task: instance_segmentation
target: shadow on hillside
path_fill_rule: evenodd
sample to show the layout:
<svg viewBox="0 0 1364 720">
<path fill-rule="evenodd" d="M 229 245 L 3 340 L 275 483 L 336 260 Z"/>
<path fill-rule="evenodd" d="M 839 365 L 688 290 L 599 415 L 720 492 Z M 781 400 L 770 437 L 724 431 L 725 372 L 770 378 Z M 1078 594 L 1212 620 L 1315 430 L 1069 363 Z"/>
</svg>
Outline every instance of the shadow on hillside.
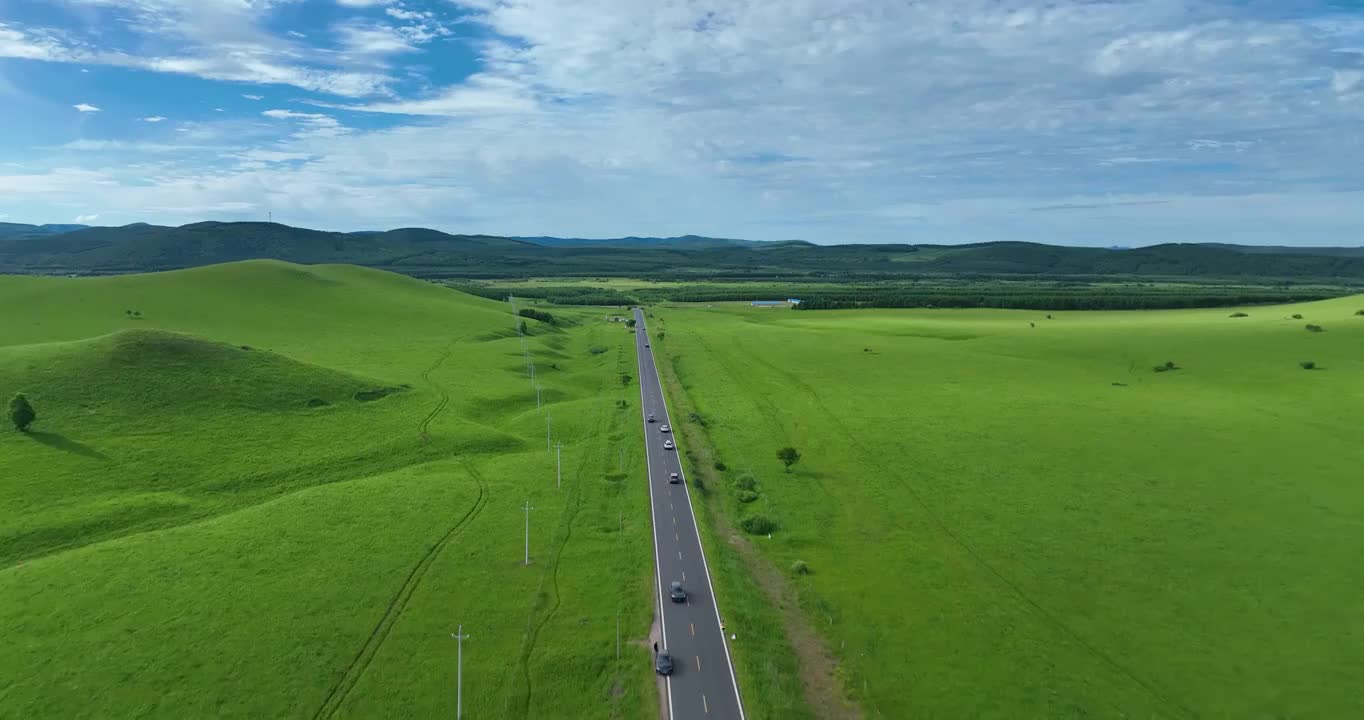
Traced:
<svg viewBox="0 0 1364 720">
<path fill-rule="evenodd" d="M 30 431 L 27 436 L 40 443 L 52 448 L 77 454 L 85 457 L 102 460 L 109 460 L 108 456 L 89 446 L 56 433 L 37 431 Z"/>
</svg>

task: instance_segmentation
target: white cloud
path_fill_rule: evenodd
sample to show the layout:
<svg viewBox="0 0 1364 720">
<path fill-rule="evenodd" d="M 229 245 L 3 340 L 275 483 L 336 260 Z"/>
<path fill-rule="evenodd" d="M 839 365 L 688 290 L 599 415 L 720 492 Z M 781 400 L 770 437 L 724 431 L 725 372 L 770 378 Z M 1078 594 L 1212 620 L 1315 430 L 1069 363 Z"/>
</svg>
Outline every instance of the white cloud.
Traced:
<svg viewBox="0 0 1364 720">
<path fill-rule="evenodd" d="M 166 118 L 161 116 L 142 117 L 142 121 L 149 123 L 158 123 L 162 122 L 166 120 Z"/>
<path fill-rule="evenodd" d="M 393 4 L 394 0 L 337 0 L 337 4 L 344 7 L 359 8 L 375 7 Z"/>
<path fill-rule="evenodd" d="M 96 113 L 101 111 L 101 108 L 85 103 L 82 103 L 71 106 L 81 113 Z"/>
<path fill-rule="evenodd" d="M 275 119 L 281 119 L 302 120 L 314 123 L 329 124 L 336 124 L 335 119 L 327 115 L 314 113 L 304 113 L 282 109 L 273 109 L 261 112 L 263 116 Z"/>
<path fill-rule="evenodd" d="M 77 215 L 72 222 L 79 224 L 89 224 L 95 222 L 101 216 L 97 213 L 93 214 L 85 214 Z"/>
<path fill-rule="evenodd" d="M 288 85 L 306 90 L 346 97 L 365 97 L 385 94 L 392 80 L 385 73 L 334 66 L 339 58 L 274 37 L 256 28 L 254 22 L 272 3 L 268 0 L 206 0 L 207 6 L 173 0 L 71 0 L 99 6 L 112 5 L 135 13 L 138 19 L 129 26 L 147 38 L 147 47 L 171 49 L 166 53 L 138 54 L 112 49 L 97 48 L 84 41 L 73 40 L 64 33 L 0 23 L 0 56 L 54 62 L 106 65 L 194 76 L 211 80 Z"/>
<path fill-rule="evenodd" d="M 13 202 L 47 198 L 82 208 L 81 193 L 100 193 L 101 202 L 177 219 L 269 206 L 307 223 L 337 227 L 414 223 L 490 232 L 598 235 L 683 232 L 828 240 L 960 241 L 1004 238 L 1137 245 L 1144 238 L 1350 242 L 1364 218 L 1364 146 L 1352 141 L 1364 121 L 1359 59 L 1345 49 L 1364 46 L 1364 24 L 1312 22 L 1289 12 L 1264 13 L 1269 4 L 1168 0 L 920 0 L 912 4 L 873 0 L 467 0 L 482 61 L 473 77 L 431 89 L 412 49 L 438 35 L 439 18 L 397 3 L 335 28 L 325 53 L 285 37 L 261 38 L 238 22 L 235 43 L 162 46 L 153 58 L 130 58 L 29 29 L 0 34 L 0 56 L 52 56 L 157 69 L 233 81 L 278 83 L 355 99 L 314 104 L 393 115 L 382 130 L 347 129 L 333 116 L 276 109 L 250 119 L 252 135 L 216 160 L 149 153 L 157 171 L 92 164 L 99 176 L 24 169 Z M 203 0 L 225 8 L 266 7 L 260 0 Z M 89 3 L 188 3 L 184 0 L 70 0 Z"/>
<path fill-rule="evenodd" d="M 537 101 L 530 89 L 514 79 L 481 75 L 471 76 L 464 84 L 446 90 L 440 94 L 427 98 L 396 101 L 356 106 L 339 106 L 354 110 L 378 113 L 459 117 L 475 115 L 502 115 L 531 113 L 537 110 Z"/>
<path fill-rule="evenodd" d="M 396 29 L 385 25 L 369 23 L 352 23 L 339 26 L 336 30 L 340 44 L 345 52 L 363 55 L 383 55 L 414 52 L 416 48 L 403 34 Z"/>
<path fill-rule="evenodd" d="M 1339 94 L 1346 94 L 1351 92 L 1358 88 L 1364 79 L 1364 72 L 1357 70 L 1338 70 L 1334 72 L 1331 83 L 1333 91 Z"/>
<path fill-rule="evenodd" d="M 247 94 L 243 94 L 242 97 L 249 100 L 256 101 L 264 100 L 264 96 L 259 95 Z"/>
<path fill-rule="evenodd" d="M 431 11 L 413 11 L 400 8 L 390 7 L 385 10 L 386 14 L 398 20 L 411 21 L 420 21 L 433 19 L 434 15 Z"/>
</svg>

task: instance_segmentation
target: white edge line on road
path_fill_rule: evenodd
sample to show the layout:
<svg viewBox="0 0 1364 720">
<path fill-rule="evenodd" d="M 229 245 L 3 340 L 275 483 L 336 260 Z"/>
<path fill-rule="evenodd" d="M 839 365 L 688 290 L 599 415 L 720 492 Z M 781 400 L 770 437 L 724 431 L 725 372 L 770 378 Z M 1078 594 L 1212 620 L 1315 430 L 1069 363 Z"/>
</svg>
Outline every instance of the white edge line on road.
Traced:
<svg viewBox="0 0 1364 720">
<path fill-rule="evenodd" d="M 659 554 L 658 528 L 655 519 L 655 511 L 651 463 L 648 445 L 649 437 L 648 433 L 647 410 L 645 406 L 644 383 L 640 378 L 641 416 L 645 444 L 646 466 L 646 482 L 649 488 L 651 525 L 653 530 L 656 568 L 657 608 L 661 629 L 661 648 L 667 650 L 666 629 L 666 620 L 664 611 L 661 578 L 661 562 Z M 664 676 L 668 702 L 669 720 L 673 720 L 674 716 L 670 677 Z M 638 335 L 636 339 L 637 361 L 638 366 L 641 349 Z M 644 313 L 640 310 L 640 320 Z"/>
<path fill-rule="evenodd" d="M 718 600 L 715 593 L 714 583 L 708 567 L 697 521 L 690 497 L 688 482 L 686 482 L 682 459 L 679 452 L 678 460 L 679 474 L 688 502 L 688 506 L 693 518 L 694 527 L 697 534 L 698 546 L 700 547 L 703 565 L 712 597 L 713 605 L 729 670 L 739 712 L 740 720 L 745 719 L 741 695 L 738 686 L 733 663 L 728 646 L 728 638 L 726 637 L 718 607 Z M 650 351 L 650 359 L 655 371 L 655 378 L 659 385 L 660 394 L 665 410 L 665 416 L 670 424 L 670 412 L 666 398 L 666 392 L 662 387 L 662 382 L 654 356 Z M 646 423 L 646 455 L 647 453 L 647 421 Z M 661 584 L 659 602 L 662 603 Z M 641 308 L 641 320 L 644 315 Z M 641 380 L 641 396 L 643 386 Z M 646 327 L 646 338 L 648 333 Z M 637 350 L 639 346 L 637 342 Z"/>
</svg>

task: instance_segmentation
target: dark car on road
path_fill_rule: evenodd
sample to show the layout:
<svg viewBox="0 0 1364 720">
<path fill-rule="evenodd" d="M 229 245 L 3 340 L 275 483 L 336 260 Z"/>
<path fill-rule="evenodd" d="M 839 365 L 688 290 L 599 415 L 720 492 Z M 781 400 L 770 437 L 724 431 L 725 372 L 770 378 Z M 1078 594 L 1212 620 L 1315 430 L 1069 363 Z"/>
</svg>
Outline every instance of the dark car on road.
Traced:
<svg viewBox="0 0 1364 720">
<path fill-rule="evenodd" d="M 670 597 L 673 602 L 680 603 L 687 601 L 687 596 L 686 592 L 683 588 L 681 583 L 677 581 L 672 581 L 670 588 Z"/>
<path fill-rule="evenodd" d="M 655 415 L 650 413 L 647 417 L 647 422 L 652 423 L 656 422 L 655 421 Z"/>
<path fill-rule="evenodd" d="M 657 674 L 666 676 L 672 674 L 674 667 L 673 661 L 670 654 L 665 651 L 656 655 L 655 669 Z"/>
</svg>

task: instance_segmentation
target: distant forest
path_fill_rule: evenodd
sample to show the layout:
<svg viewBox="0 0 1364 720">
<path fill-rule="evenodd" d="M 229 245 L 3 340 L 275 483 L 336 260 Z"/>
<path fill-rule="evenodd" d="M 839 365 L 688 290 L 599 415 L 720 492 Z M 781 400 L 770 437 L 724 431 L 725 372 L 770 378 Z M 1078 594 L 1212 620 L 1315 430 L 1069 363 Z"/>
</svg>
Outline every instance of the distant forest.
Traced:
<svg viewBox="0 0 1364 720">
<path fill-rule="evenodd" d="M 535 278 L 631 278 L 680 282 L 683 286 L 627 292 L 607 287 L 562 286 L 517 293 L 564 304 L 620 305 L 661 301 L 718 301 L 802 298 L 801 309 L 872 307 L 1019 307 L 1044 309 L 1193 307 L 1309 300 L 1358 292 L 1364 287 L 1364 248 L 1274 248 L 1217 244 L 1169 244 L 1121 250 L 1010 242 L 967 245 L 816 245 L 798 241 L 766 243 L 695 236 L 598 240 L 454 235 L 422 228 L 344 233 L 318 231 L 272 223 L 205 223 L 174 227 L 139 224 L 120 227 L 38 226 L 0 223 L 0 273 L 93 275 L 160 271 L 251 259 L 275 259 L 307 264 L 348 263 L 384 269 L 426 279 L 453 281 L 463 290 L 501 299 L 509 293 L 496 282 Z"/>
</svg>

